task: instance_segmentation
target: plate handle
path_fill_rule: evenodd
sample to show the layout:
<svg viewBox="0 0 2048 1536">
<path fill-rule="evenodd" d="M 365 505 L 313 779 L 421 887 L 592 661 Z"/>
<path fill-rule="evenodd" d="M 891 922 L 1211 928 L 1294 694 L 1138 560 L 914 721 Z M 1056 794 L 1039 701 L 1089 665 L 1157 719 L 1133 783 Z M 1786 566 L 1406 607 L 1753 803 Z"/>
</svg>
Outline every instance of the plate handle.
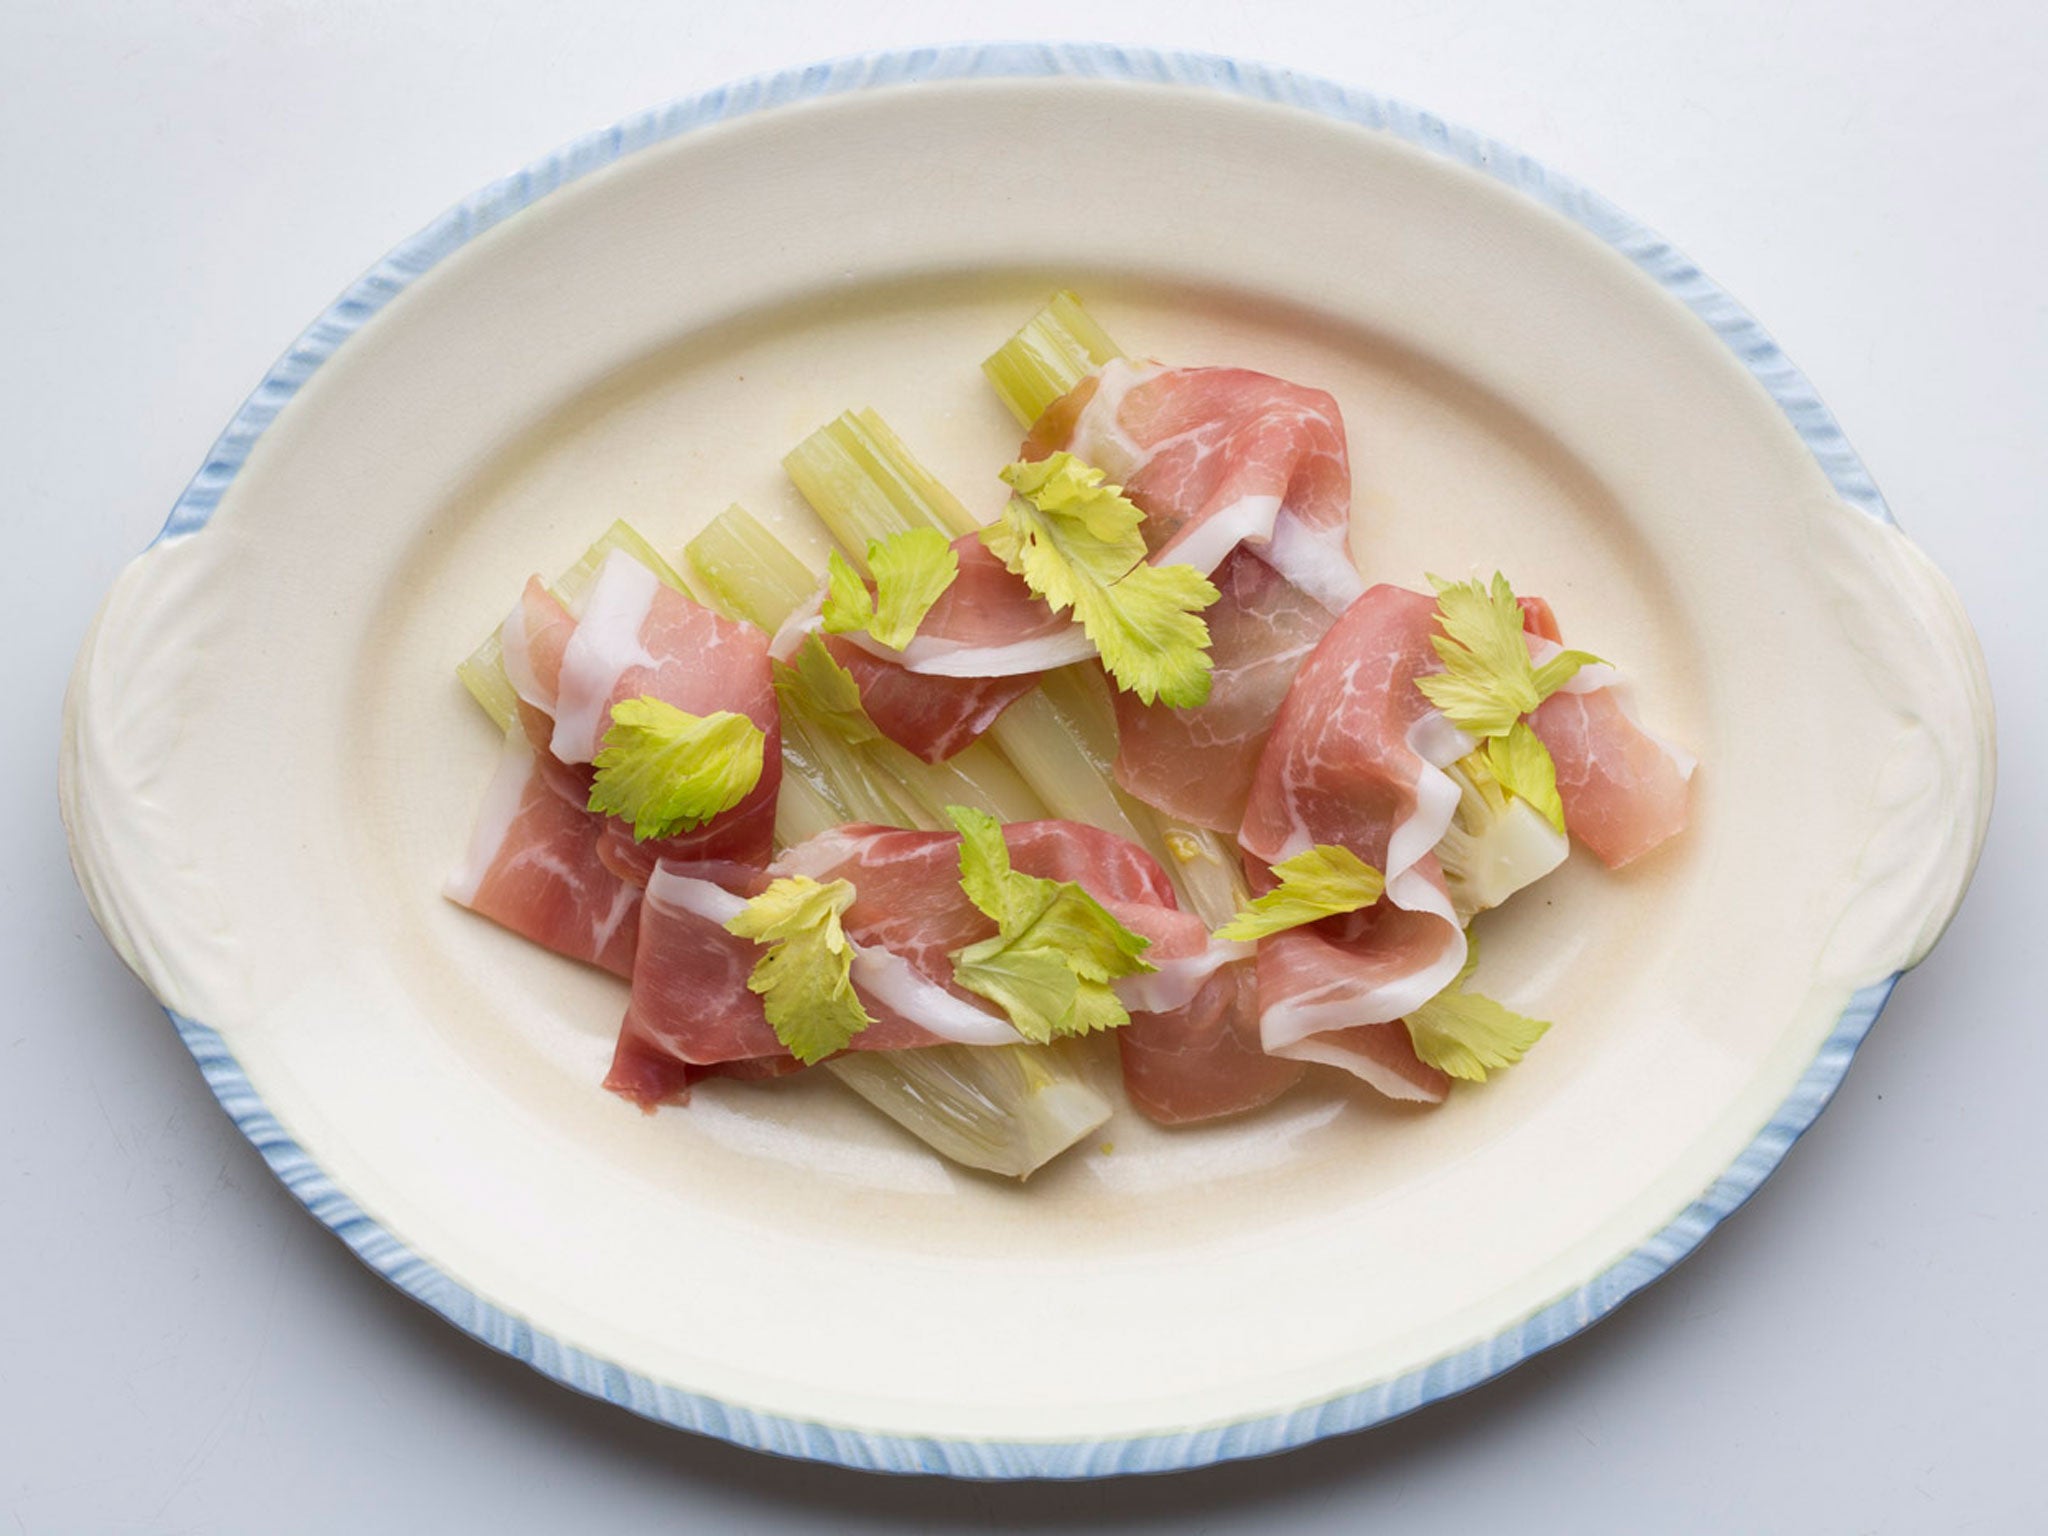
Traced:
<svg viewBox="0 0 2048 1536">
<path fill-rule="evenodd" d="M 127 565 L 112 586 L 83 642 L 65 697 L 60 745 L 59 799 L 73 867 L 90 909 L 117 953 L 166 1007 L 191 1016 L 200 997 L 215 1005 L 238 976 L 224 904 L 201 871 L 201 860 L 163 794 L 194 699 L 211 668 L 234 665 L 212 648 L 205 590 L 217 534 L 165 537 Z"/>
</svg>

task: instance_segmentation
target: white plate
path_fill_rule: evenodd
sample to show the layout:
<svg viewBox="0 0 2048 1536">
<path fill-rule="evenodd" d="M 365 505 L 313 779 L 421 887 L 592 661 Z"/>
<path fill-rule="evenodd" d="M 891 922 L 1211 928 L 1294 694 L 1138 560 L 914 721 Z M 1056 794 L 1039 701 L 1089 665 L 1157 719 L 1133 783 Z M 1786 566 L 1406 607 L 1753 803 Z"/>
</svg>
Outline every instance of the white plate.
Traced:
<svg viewBox="0 0 2048 1536">
<path fill-rule="evenodd" d="M 1822 407 L 1758 329 L 1668 246 L 1512 153 L 1369 97 L 1225 62 L 1075 49 L 965 49 L 859 60 L 717 93 L 623 125 L 477 197 L 386 261 L 312 329 L 249 403 L 153 547 L 121 576 L 81 657 L 66 717 L 64 800 L 80 880 L 112 941 L 171 1010 L 224 1102 L 298 1194 L 384 1274 L 464 1327 L 582 1389 L 742 1443 L 871 1467 L 1066 1476 L 1189 1465 L 1370 1423 L 1486 1377 L 1601 1314 L 1677 1259 L 1756 1185 L 1828 1097 L 1896 973 L 1920 957 L 1956 907 L 1983 832 L 1992 768 L 1989 698 L 1976 646 L 1946 584 L 1900 536 Z M 532 570 L 560 567 L 617 516 L 671 548 L 729 501 L 794 520 L 779 454 L 846 406 L 875 405 L 965 497 L 991 511 L 1017 435 L 978 377 L 978 360 L 1056 285 L 1076 285 L 1127 349 L 1178 361 L 1242 363 L 1333 389 L 1352 431 L 1358 560 L 1373 579 L 1498 565 L 1555 603 L 1571 638 L 1625 667 L 1645 718 L 1701 756 L 1694 825 L 1675 847 L 1617 876 L 1579 855 L 1541 894 L 1489 919 L 1489 977 L 1558 1025 L 1525 1065 L 1426 1114 L 1320 1084 L 1247 1121 L 1168 1134 L 1123 1114 L 1105 1138 L 1021 1188 L 953 1170 L 825 1081 L 714 1088 L 651 1119 L 600 1090 L 623 993 L 440 900 L 489 770 L 494 741 L 450 672 Z"/>
</svg>

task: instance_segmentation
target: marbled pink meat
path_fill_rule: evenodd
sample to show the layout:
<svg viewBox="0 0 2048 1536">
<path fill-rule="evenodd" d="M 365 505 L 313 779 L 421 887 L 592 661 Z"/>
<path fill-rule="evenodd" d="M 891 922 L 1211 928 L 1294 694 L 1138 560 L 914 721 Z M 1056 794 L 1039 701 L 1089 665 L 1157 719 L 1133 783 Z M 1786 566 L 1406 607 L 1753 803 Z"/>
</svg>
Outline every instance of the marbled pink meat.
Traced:
<svg viewBox="0 0 2048 1536">
<path fill-rule="evenodd" d="M 633 970 L 640 892 L 610 871 L 598 855 L 604 832 L 602 820 L 564 798 L 541 771 L 537 756 L 517 734 L 510 737 L 484 802 L 465 863 L 448 882 L 445 893 L 454 901 L 549 949 L 626 976 Z"/>
</svg>

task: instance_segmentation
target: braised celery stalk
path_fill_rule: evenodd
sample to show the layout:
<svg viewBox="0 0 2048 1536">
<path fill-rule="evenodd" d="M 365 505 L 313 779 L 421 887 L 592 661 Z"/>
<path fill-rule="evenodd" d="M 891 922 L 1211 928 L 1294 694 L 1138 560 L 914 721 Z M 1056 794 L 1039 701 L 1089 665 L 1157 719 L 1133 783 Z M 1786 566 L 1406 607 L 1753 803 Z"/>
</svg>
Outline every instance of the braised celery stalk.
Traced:
<svg viewBox="0 0 2048 1536">
<path fill-rule="evenodd" d="M 1458 807 L 1437 849 L 1454 909 L 1462 923 L 1504 901 L 1511 895 L 1557 868 L 1569 854 L 1568 838 L 1526 800 L 1506 793 L 1489 769 L 1484 751 L 1476 751 L 1445 770 L 1461 794 Z"/>
<path fill-rule="evenodd" d="M 981 364 L 986 377 L 1020 424 L 1029 428 L 1053 401 L 1070 391 L 1084 377 L 1123 353 L 1086 311 L 1077 295 L 1063 289 L 1001 348 Z"/>
<path fill-rule="evenodd" d="M 953 537 L 974 530 L 979 524 L 969 511 L 914 458 L 875 411 L 850 411 L 804 440 L 783 459 L 784 468 L 804 498 L 864 571 L 866 542 L 914 528 L 936 525 Z"/>
<path fill-rule="evenodd" d="M 572 606 L 589 586 L 607 555 L 616 549 L 633 556 L 665 583 L 687 594 L 691 588 L 637 531 L 623 521 L 617 521 L 585 551 L 581 558 L 553 584 L 549 591 L 566 606 Z M 475 700 L 501 729 L 508 732 L 517 724 L 517 696 L 503 669 L 500 632 L 494 629 L 456 669 L 457 676 Z"/>
<path fill-rule="evenodd" d="M 821 578 L 778 538 L 736 503 L 706 525 L 685 547 L 685 562 L 702 587 L 709 591 L 725 609 L 772 633 L 819 588 Z"/>
<path fill-rule="evenodd" d="M 1021 1180 L 1107 1122 L 1113 1107 L 1062 1048 L 1021 1045 L 997 1047 L 935 1046 L 909 1051 L 844 1053 L 820 1064 L 867 1102 L 943 1155 L 962 1164 Z M 1041 817 L 1047 810 L 996 751 L 979 742 L 943 765 L 927 765 L 883 738 L 854 742 L 783 710 L 785 771 L 775 827 L 778 843 L 791 844 L 845 822 L 876 821 L 934 829 L 946 827 L 945 804 L 969 804 L 1008 821 Z M 741 507 L 732 506 L 687 545 L 686 561 L 713 603 L 772 632 L 813 595 L 818 580 L 794 553 Z"/>
<path fill-rule="evenodd" d="M 955 1162 L 1021 1180 L 1105 1124 L 1112 1113 L 1112 1103 L 1094 1088 L 1072 1060 L 1074 1041 L 1045 1046 L 936 1046 L 897 1052 L 848 1052 L 822 1064 L 870 1104 Z"/>
<path fill-rule="evenodd" d="M 1022 1045 L 999 1047 L 935 1046 L 909 1051 L 847 1053 L 825 1059 L 821 1067 L 940 1154 L 968 1166 L 1021 1180 L 1107 1122 L 1113 1107 L 1063 1050 Z M 848 821 L 875 821 L 934 829 L 946 826 L 945 804 L 970 804 L 1008 820 L 1029 819 L 1046 813 L 1017 775 L 991 748 L 970 749 L 946 765 L 928 766 L 886 740 L 851 742 L 784 709 L 785 772 L 775 820 L 778 843 L 794 843 Z M 686 560 L 713 603 L 772 632 L 809 599 L 818 584 L 814 575 L 792 551 L 742 508 L 733 505 L 687 545 Z"/>
<path fill-rule="evenodd" d="M 1140 844 L 1159 860 L 1184 905 L 1213 928 L 1231 919 L 1248 895 L 1234 841 L 1214 832 L 1175 821 L 1123 790 L 1113 776 L 1118 730 L 1106 681 L 1091 666 L 1079 665 L 1046 673 L 1039 688 L 1004 712 L 991 728 L 990 736 L 1058 817 L 1095 824 Z"/>
</svg>

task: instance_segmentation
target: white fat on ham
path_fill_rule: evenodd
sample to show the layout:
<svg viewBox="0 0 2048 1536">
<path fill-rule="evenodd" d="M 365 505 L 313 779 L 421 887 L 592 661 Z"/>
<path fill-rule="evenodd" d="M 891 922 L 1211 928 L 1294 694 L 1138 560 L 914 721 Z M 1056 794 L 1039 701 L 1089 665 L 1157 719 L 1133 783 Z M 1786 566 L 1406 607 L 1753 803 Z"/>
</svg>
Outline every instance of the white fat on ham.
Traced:
<svg viewBox="0 0 2048 1536">
<path fill-rule="evenodd" d="M 1130 1013 L 1166 1014 L 1187 1008 L 1222 968 L 1251 959 L 1255 953 L 1254 944 L 1218 939 L 1211 936 L 1201 949 L 1189 955 L 1147 957 L 1154 970 L 1112 982 L 1112 990 Z"/>
<path fill-rule="evenodd" d="M 641 893 L 609 870 L 598 852 L 606 834 L 604 820 L 564 797 L 541 770 L 541 762 L 519 731 L 508 734 L 463 861 L 443 887 L 447 898 L 549 949 L 624 975 L 632 969 Z"/>
<path fill-rule="evenodd" d="M 963 639 L 950 636 L 917 634 L 900 650 L 886 646 L 864 631 L 848 632 L 838 637 L 873 657 L 914 674 L 935 677 L 972 678 L 1022 677 L 1093 658 L 1097 652 L 1079 624 L 1070 622 L 1047 633 L 1008 643 Z M 777 630 L 770 652 L 779 661 L 790 662 L 808 635 L 823 632 L 822 598 L 816 598 L 795 613 Z"/>
<path fill-rule="evenodd" d="M 535 753 L 522 735 L 516 731 L 507 734 L 482 802 L 464 860 L 444 883 L 443 894 L 450 900 L 466 907 L 473 902 L 486 875 L 498 860 L 535 774 Z"/>
<path fill-rule="evenodd" d="M 543 713 L 551 713 L 555 705 L 555 690 L 544 684 L 537 671 L 529 642 L 529 624 L 526 604 L 522 601 L 509 612 L 499 630 L 502 667 L 518 698 Z"/>
<path fill-rule="evenodd" d="M 568 764 L 593 761 L 609 722 L 609 713 L 619 681 L 631 669 L 659 664 L 642 643 L 642 631 L 652 610 L 661 581 L 642 564 L 620 550 L 610 551 L 576 611 L 577 626 L 564 651 L 554 711 L 555 727 L 550 746 L 555 757 Z"/>
<path fill-rule="evenodd" d="M 1318 1037 L 1360 1026 L 1402 1020 L 1453 983 L 1467 956 L 1468 943 L 1445 897 L 1426 908 L 1404 908 L 1442 920 L 1417 953 L 1416 963 L 1395 969 L 1383 979 L 1367 984 L 1351 973 L 1332 973 L 1321 983 L 1290 992 L 1261 1009 L 1261 1037 L 1268 1053 L 1304 1060 L 1329 1062 L 1346 1053 Z"/>
</svg>

